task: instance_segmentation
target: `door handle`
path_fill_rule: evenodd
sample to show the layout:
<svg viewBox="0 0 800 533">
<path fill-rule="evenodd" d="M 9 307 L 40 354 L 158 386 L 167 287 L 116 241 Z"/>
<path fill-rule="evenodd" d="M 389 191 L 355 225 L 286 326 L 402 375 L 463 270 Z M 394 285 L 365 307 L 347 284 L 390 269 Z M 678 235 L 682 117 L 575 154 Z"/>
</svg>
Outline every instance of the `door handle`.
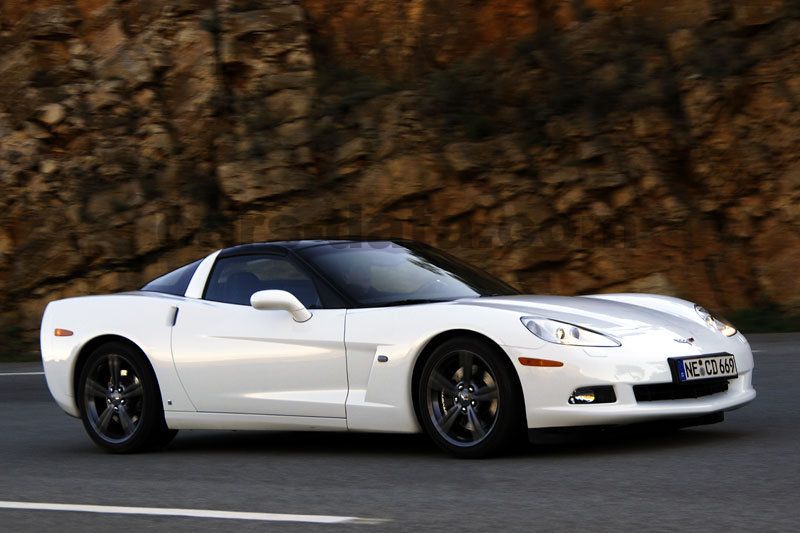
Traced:
<svg viewBox="0 0 800 533">
<path fill-rule="evenodd" d="M 178 316 L 179 311 L 179 307 L 174 306 L 170 308 L 170 311 L 168 315 L 168 320 L 167 322 L 170 327 L 174 327 L 176 324 Z"/>
</svg>

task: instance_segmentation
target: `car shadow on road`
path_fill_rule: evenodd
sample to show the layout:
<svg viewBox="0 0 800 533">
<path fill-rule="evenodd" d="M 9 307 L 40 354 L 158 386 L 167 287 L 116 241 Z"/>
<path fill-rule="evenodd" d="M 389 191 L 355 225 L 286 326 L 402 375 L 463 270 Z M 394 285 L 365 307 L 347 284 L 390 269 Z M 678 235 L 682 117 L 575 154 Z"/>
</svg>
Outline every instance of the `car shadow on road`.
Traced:
<svg viewBox="0 0 800 533">
<path fill-rule="evenodd" d="M 438 453 L 434 446 L 423 435 L 350 433 L 340 432 L 291 432 L 269 431 L 182 431 L 166 451 L 183 453 L 219 451 L 230 452 L 284 454 L 359 454 L 395 454 L 434 455 Z"/>
<path fill-rule="evenodd" d="M 704 427 L 677 429 L 673 428 L 645 427 L 633 426 L 598 430 L 585 430 L 561 436 L 552 442 L 540 443 L 530 446 L 529 453 L 542 457 L 589 455 L 615 455 L 645 453 L 652 453 L 656 451 L 706 447 L 716 443 L 733 441 L 749 437 L 752 432 L 744 430 L 721 427 Z"/>
<path fill-rule="evenodd" d="M 239 431 L 218 432 L 204 431 L 183 431 L 165 451 L 184 454 L 191 453 L 223 452 L 294 455 L 351 455 L 439 457 L 445 456 L 424 435 L 350 433 L 338 432 L 261 432 Z M 544 457 L 586 455 L 613 455 L 633 453 L 649 453 L 661 449 L 670 449 L 700 447 L 723 441 L 731 441 L 748 437 L 752 433 L 739 428 L 707 427 L 677 430 L 672 428 L 630 427 L 598 430 L 586 430 L 559 436 L 551 442 L 532 444 L 522 442 L 508 453 L 506 457 Z"/>
</svg>

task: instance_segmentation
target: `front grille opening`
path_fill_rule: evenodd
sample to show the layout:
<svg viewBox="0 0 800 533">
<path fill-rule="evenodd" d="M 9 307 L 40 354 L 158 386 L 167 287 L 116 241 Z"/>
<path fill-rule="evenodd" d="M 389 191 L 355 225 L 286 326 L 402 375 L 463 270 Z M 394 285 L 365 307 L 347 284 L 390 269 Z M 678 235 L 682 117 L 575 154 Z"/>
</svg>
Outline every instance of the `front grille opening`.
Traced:
<svg viewBox="0 0 800 533">
<path fill-rule="evenodd" d="M 729 380 L 712 380 L 694 383 L 673 383 L 634 385 L 633 388 L 637 402 L 656 401 L 686 399 L 699 398 L 727 391 L 729 387 Z"/>
</svg>

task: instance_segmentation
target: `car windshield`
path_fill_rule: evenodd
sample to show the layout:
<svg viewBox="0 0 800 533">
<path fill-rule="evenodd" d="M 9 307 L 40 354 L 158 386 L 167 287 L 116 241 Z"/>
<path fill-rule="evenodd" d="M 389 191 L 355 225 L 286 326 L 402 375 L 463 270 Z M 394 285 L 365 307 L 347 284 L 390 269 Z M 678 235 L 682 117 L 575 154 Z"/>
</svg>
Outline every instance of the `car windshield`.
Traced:
<svg viewBox="0 0 800 533">
<path fill-rule="evenodd" d="M 302 249 L 298 253 L 362 308 L 453 300 L 472 297 L 520 294 L 514 288 L 487 273 L 470 266 L 455 258 L 426 246 L 414 243 L 378 241 L 366 242 L 332 243 Z"/>
</svg>

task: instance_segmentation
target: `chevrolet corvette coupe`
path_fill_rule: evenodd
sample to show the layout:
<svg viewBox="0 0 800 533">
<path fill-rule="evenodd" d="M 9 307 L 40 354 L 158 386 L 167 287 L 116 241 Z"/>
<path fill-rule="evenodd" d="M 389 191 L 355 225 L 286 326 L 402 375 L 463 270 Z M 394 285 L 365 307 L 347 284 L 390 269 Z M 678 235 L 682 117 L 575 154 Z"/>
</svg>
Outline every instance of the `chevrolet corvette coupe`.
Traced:
<svg viewBox="0 0 800 533">
<path fill-rule="evenodd" d="M 642 294 L 603 294 L 576 297 L 523 295 L 507 284 L 428 245 L 402 240 L 314 240 L 249 244 L 220 250 L 150 282 L 136 292 L 62 299 L 48 304 L 42 320 L 41 345 L 47 384 L 57 404 L 70 415 L 79 417 L 92 440 L 107 451 L 125 453 L 164 447 L 180 429 L 364 431 L 427 434 L 437 446 L 459 457 L 479 457 L 502 452 L 527 431 L 532 440 L 542 432 L 585 426 L 614 426 L 657 421 L 688 425 L 721 422 L 724 412 L 743 406 L 757 395 L 751 384 L 753 358 L 748 342 L 733 326 L 694 303 L 672 297 Z"/>
</svg>

